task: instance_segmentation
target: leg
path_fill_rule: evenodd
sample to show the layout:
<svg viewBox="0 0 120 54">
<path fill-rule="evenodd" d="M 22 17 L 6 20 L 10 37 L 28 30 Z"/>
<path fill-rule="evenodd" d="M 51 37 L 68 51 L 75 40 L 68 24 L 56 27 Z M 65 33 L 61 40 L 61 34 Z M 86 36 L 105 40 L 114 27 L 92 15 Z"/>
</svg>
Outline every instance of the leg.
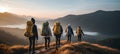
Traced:
<svg viewBox="0 0 120 54">
<path fill-rule="evenodd" d="M 68 35 L 68 42 L 70 42 L 70 35 Z"/>
<path fill-rule="evenodd" d="M 77 36 L 77 40 L 79 41 L 79 36 Z"/>
<path fill-rule="evenodd" d="M 67 34 L 67 42 L 69 42 L 69 36 Z"/>
<path fill-rule="evenodd" d="M 47 49 L 47 38 L 45 37 L 44 36 L 45 40 L 45 49 Z"/>
<path fill-rule="evenodd" d="M 80 42 L 81 40 L 81 35 L 80 37 Z"/>
<path fill-rule="evenodd" d="M 69 39 L 71 43 L 71 34 L 69 38 Z"/>
<path fill-rule="evenodd" d="M 29 54 L 31 54 L 31 52 L 32 42 L 31 38 L 29 38 Z"/>
<path fill-rule="evenodd" d="M 58 48 L 60 45 L 60 37 L 58 37 Z"/>
<path fill-rule="evenodd" d="M 50 37 L 48 37 L 48 49 L 50 46 Z"/>
<path fill-rule="evenodd" d="M 58 38 L 59 44 L 58 42 L 60 48 L 60 43 L 61 35 L 57 36 L 60 38 Z"/>
<path fill-rule="evenodd" d="M 31 40 L 33 41 L 33 51 L 32 49 L 33 53 L 31 54 L 35 54 L 35 39 Z"/>
<path fill-rule="evenodd" d="M 56 48 L 57 50 L 58 41 L 58 37 L 56 35 Z"/>
<path fill-rule="evenodd" d="M 70 41 L 70 34 L 69 36 L 69 43 Z"/>
<path fill-rule="evenodd" d="M 81 41 L 81 35 L 78 35 L 78 41 Z"/>
</svg>

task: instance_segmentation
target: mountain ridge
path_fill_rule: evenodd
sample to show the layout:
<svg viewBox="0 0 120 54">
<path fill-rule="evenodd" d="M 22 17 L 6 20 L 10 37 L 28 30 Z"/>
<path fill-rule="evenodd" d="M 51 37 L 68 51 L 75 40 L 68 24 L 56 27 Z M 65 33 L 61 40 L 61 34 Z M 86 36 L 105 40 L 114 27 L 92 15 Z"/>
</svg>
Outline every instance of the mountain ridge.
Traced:
<svg viewBox="0 0 120 54">
<path fill-rule="evenodd" d="M 9 24 L 13 25 L 16 24 L 20 24 L 25 23 L 26 19 L 24 19 L 24 17 L 11 13 L 7 12 L 3 12 L 5 13 L 0 13 L 0 25 L 11 25 Z"/>
<path fill-rule="evenodd" d="M 104 34 L 119 35 L 120 29 L 119 30 L 120 24 L 119 26 L 120 20 L 120 11 L 119 10 L 115 11 L 108 11 L 98 10 L 98 11 L 86 14 L 80 15 L 69 15 L 62 17 L 59 18 L 54 20 L 50 21 L 52 25 L 55 21 L 60 21 L 64 28 L 67 24 L 71 24 L 73 28 L 73 29 L 77 29 L 75 28 L 80 25 L 83 30 L 88 31 L 99 32 Z"/>
<path fill-rule="evenodd" d="M 72 43 L 74 42 L 70 43 L 64 40 L 62 42 L 61 40 L 61 45 L 60 49 L 59 47 L 57 51 L 55 48 L 55 42 L 53 42 L 50 44 L 50 48 L 49 49 L 45 49 L 44 46 L 44 44 L 40 44 L 36 45 L 36 49 L 35 47 L 36 51 L 34 51 L 38 54 L 74 54 L 72 53 L 77 54 L 120 54 L 120 51 L 116 49 L 105 46 L 103 46 L 98 44 L 94 44 L 87 42 L 81 41 L 83 42 L 76 42 Z M 24 46 L 25 45 L 17 45 L 9 46 L 4 44 L 0 44 L 0 49 L 1 49 L 0 53 L 3 54 L 27 54 L 29 46 L 28 48 L 28 45 Z"/>
</svg>

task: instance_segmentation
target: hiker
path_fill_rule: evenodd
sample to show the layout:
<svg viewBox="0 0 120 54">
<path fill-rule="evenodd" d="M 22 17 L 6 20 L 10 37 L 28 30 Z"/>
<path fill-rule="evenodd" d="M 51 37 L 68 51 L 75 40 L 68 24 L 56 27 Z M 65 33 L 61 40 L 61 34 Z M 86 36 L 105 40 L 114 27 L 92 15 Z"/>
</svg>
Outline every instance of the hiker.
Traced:
<svg viewBox="0 0 120 54">
<path fill-rule="evenodd" d="M 59 46 L 60 48 L 60 42 L 61 34 L 63 33 L 63 29 L 60 23 L 61 22 L 56 22 L 54 23 L 53 32 L 56 39 L 56 48 L 57 50 Z"/>
<path fill-rule="evenodd" d="M 84 34 L 80 26 L 78 26 L 76 30 L 77 37 L 78 41 L 81 41 L 82 35 L 84 35 Z"/>
<path fill-rule="evenodd" d="M 72 29 L 70 24 L 68 24 L 65 30 L 67 38 L 67 41 L 70 42 L 71 42 L 71 36 L 73 35 L 74 37 L 73 29 Z"/>
<path fill-rule="evenodd" d="M 33 18 L 31 18 L 31 21 L 27 21 L 27 25 L 26 30 L 24 35 L 29 38 L 29 44 L 30 42 L 29 49 L 29 54 L 32 54 L 30 53 L 35 54 L 35 40 L 38 40 L 38 35 L 37 26 L 35 24 L 35 19 Z"/>
<path fill-rule="evenodd" d="M 42 31 L 41 35 L 44 36 L 45 42 L 45 49 L 48 49 L 50 46 L 50 36 L 52 36 L 50 27 L 49 26 L 49 22 L 44 22 L 42 26 Z"/>
</svg>

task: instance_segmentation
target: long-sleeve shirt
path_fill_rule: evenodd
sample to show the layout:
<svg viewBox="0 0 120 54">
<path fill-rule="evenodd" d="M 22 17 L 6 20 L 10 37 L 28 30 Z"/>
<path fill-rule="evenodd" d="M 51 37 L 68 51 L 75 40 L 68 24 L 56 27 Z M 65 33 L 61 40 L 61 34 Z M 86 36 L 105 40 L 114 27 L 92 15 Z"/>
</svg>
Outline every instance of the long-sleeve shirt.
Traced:
<svg viewBox="0 0 120 54">
<path fill-rule="evenodd" d="M 33 31 L 32 29 L 33 34 L 34 34 L 32 38 L 36 38 L 38 41 L 38 35 L 37 26 L 35 25 L 33 25 Z"/>
</svg>

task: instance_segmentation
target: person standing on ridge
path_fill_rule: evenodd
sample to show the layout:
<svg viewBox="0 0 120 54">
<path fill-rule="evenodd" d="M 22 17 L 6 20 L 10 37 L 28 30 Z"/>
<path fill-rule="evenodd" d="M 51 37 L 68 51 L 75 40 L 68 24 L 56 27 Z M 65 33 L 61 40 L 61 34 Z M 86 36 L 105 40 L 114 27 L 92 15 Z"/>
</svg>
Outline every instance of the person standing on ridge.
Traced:
<svg viewBox="0 0 120 54">
<path fill-rule="evenodd" d="M 71 36 L 73 35 L 74 36 L 73 30 L 70 24 L 68 24 L 65 30 L 67 38 L 67 41 L 70 42 L 71 42 Z"/>
<path fill-rule="evenodd" d="M 42 28 L 41 35 L 44 36 L 45 40 L 45 49 L 48 49 L 50 46 L 50 36 L 52 36 L 51 31 L 49 24 L 49 22 L 44 22 L 42 26 Z"/>
<path fill-rule="evenodd" d="M 29 44 L 30 42 L 29 49 L 29 54 L 32 54 L 30 53 L 35 54 L 35 40 L 38 40 L 38 34 L 37 27 L 35 23 L 35 19 L 33 18 L 31 18 L 31 21 L 27 21 L 27 25 L 26 30 L 24 34 L 24 36 L 28 37 L 29 39 Z"/>
<path fill-rule="evenodd" d="M 54 25 L 53 29 L 53 33 L 56 39 L 56 48 L 57 50 L 59 46 L 60 48 L 60 42 L 61 34 L 63 33 L 63 29 L 60 23 L 61 22 L 55 22 Z"/>
<path fill-rule="evenodd" d="M 84 34 L 80 26 L 78 26 L 76 30 L 77 37 L 78 41 L 81 41 L 82 35 L 84 35 Z"/>
</svg>

